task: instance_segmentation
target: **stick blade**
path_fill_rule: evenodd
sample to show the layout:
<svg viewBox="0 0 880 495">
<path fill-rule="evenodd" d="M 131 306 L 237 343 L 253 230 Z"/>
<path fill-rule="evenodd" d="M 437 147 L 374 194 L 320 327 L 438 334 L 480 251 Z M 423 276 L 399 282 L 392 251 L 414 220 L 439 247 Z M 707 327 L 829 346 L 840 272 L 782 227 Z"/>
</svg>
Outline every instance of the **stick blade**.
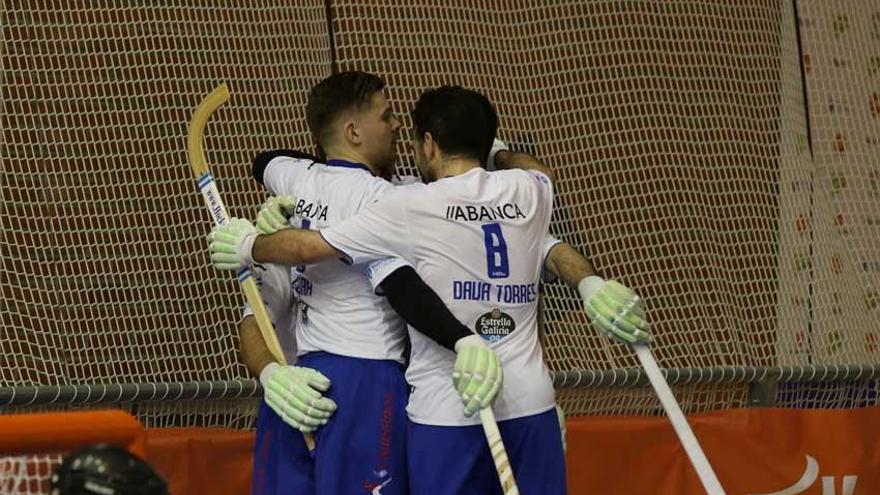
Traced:
<svg viewBox="0 0 880 495">
<path fill-rule="evenodd" d="M 188 136 L 188 155 L 191 168 L 196 180 L 209 171 L 203 147 L 203 135 L 206 124 L 212 113 L 229 99 L 229 91 L 226 83 L 223 83 L 218 86 L 201 101 L 194 112 L 189 125 Z"/>
</svg>

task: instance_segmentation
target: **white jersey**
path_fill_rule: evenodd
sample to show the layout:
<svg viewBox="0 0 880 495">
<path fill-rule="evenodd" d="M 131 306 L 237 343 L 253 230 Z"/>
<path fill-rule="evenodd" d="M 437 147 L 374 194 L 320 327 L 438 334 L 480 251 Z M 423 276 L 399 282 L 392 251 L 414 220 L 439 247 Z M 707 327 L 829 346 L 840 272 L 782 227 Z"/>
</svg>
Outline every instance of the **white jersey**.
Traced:
<svg viewBox="0 0 880 495">
<path fill-rule="evenodd" d="M 287 267 L 271 264 L 254 264 L 252 270 L 270 319 L 273 325 L 283 353 L 288 364 L 292 364 L 296 362 L 295 321 L 295 308 L 296 302 L 292 292 L 290 271 Z M 253 314 L 252 308 L 245 302 L 242 318 Z"/>
<path fill-rule="evenodd" d="M 462 175 L 443 179 L 429 185 L 413 186 L 392 192 L 341 225 L 321 232 L 326 241 L 359 264 L 393 255 L 408 261 L 429 286 L 435 290 L 457 318 L 488 341 L 503 364 L 504 383 L 494 408 L 496 416 L 502 421 L 546 412 L 554 407 L 554 391 L 538 340 L 537 313 L 538 287 L 546 254 L 553 244 L 547 236 L 552 209 L 553 193 L 549 179 L 541 173 L 519 170 L 491 172 L 476 168 Z M 479 423 L 479 415 L 465 418 L 460 398 L 453 387 L 451 377 L 456 354 L 417 332 L 411 332 L 412 352 L 406 377 L 413 389 L 408 408 L 409 417 L 416 423 L 434 425 L 467 425 Z"/>
<path fill-rule="evenodd" d="M 358 264 L 351 266 L 340 259 L 313 265 L 291 268 L 292 286 L 299 303 L 297 322 L 297 344 L 299 355 L 319 351 L 359 358 L 404 361 L 406 344 L 406 325 L 384 298 L 374 292 L 373 283 L 377 284 L 388 275 L 405 264 L 398 260 L 381 260 L 374 265 Z M 371 174 L 364 165 L 332 160 L 327 164 L 286 157 L 278 157 L 271 161 L 264 170 L 263 183 L 270 193 L 277 195 L 290 195 L 297 199 L 295 211 L 289 222 L 292 226 L 307 229 L 323 229 L 340 223 L 394 188 L 392 184 Z"/>
</svg>

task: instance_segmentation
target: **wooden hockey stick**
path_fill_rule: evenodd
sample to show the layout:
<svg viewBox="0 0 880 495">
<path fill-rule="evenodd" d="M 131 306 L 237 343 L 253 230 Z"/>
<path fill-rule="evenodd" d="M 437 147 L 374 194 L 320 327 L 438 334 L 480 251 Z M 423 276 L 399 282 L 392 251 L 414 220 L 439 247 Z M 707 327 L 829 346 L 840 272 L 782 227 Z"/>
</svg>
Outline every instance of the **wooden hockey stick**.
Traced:
<svg viewBox="0 0 880 495">
<path fill-rule="evenodd" d="M 213 112 L 229 99 L 228 86 L 224 83 L 217 87 L 202 100 L 194 112 L 189 125 L 188 136 L 188 155 L 191 168 L 210 214 L 215 224 L 220 225 L 227 223 L 230 218 L 220 195 L 206 159 L 203 147 L 203 135 L 206 124 Z M 252 273 L 248 267 L 244 267 L 236 274 L 246 299 L 252 310 L 262 337 L 268 349 L 278 363 L 287 364 L 286 360 Z M 314 440 L 312 435 L 304 432 L 303 436 L 310 451 L 314 450 Z"/>
<path fill-rule="evenodd" d="M 502 440 L 494 414 L 491 407 L 486 407 L 480 411 L 480 415 L 485 435 L 491 451 L 496 470 L 503 490 L 504 495 L 519 495 L 519 491 L 510 464 L 507 453 Z"/>
<path fill-rule="evenodd" d="M 650 382 L 691 462 L 696 471 L 701 482 L 708 495 L 726 495 L 717 477 L 696 438 L 659 368 L 648 346 L 643 344 L 633 344 L 633 348 L 648 377 Z"/>
</svg>

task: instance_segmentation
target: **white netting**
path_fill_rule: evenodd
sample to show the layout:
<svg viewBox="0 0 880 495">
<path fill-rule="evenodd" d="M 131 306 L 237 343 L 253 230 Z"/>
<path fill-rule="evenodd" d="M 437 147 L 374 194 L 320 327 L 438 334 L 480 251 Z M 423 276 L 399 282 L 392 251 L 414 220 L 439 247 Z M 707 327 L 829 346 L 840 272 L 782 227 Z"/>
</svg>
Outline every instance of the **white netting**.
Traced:
<svg viewBox="0 0 880 495">
<path fill-rule="evenodd" d="M 815 317 L 805 345 L 806 350 L 799 363 L 877 363 L 880 344 L 880 211 L 880 6 L 875 2 L 845 0 L 837 2 L 805 1 L 801 6 L 801 27 L 812 133 L 814 165 L 812 213 L 807 227 L 813 238 L 811 264 L 813 277 L 811 306 Z"/>
<path fill-rule="evenodd" d="M 880 227 L 880 85 L 879 15 L 875 1 L 800 1 L 813 151 L 809 152 L 794 14 L 789 0 L 578 1 L 468 0 L 393 2 L 332 1 L 332 35 L 328 31 L 324 0 L 260 2 L 168 1 L 161 6 L 67 2 L 5 0 L 2 13 L 3 108 L 0 339 L 0 385 L 207 380 L 227 380 L 247 375 L 238 361 L 235 325 L 240 297 L 234 281 L 210 270 L 203 240 L 210 224 L 185 160 L 186 124 L 197 101 L 221 80 L 229 82 L 233 97 L 208 126 L 207 151 L 230 212 L 251 217 L 262 195 L 247 175 L 253 153 L 272 147 L 312 148 L 302 115 L 307 88 L 329 73 L 334 57 L 341 69 L 365 69 L 384 75 L 397 110 L 405 117 L 414 98 L 425 87 L 454 82 L 486 92 L 500 110 L 502 137 L 539 155 L 559 171 L 555 234 L 587 252 L 604 273 L 638 289 L 647 300 L 656 330 L 655 356 L 665 367 L 879 362 L 880 250 L 876 241 Z M 547 289 L 548 360 L 555 369 L 612 369 L 637 365 L 628 352 L 591 332 L 571 290 L 554 284 Z M 252 402 L 229 407 L 155 406 L 141 416 L 156 424 L 243 424 L 250 418 Z M 645 391 L 566 394 L 567 410 L 613 413 L 652 411 L 656 406 Z M 680 389 L 686 411 L 738 406 L 746 403 L 743 386 Z M 401 144 L 402 166 L 410 169 L 408 148 Z"/>
<path fill-rule="evenodd" d="M 604 273 L 637 288 L 647 298 L 657 337 L 654 351 L 664 367 L 765 366 L 784 364 L 878 362 L 878 351 L 856 346 L 837 348 L 832 361 L 810 361 L 827 350 L 798 344 L 810 330 L 819 336 L 829 324 L 857 328 L 849 336 L 879 334 L 878 313 L 859 298 L 847 299 L 854 309 L 842 323 L 817 290 L 823 270 L 809 270 L 809 256 L 827 248 L 880 260 L 876 247 L 862 238 L 858 246 L 840 243 L 827 229 L 807 235 L 794 229 L 812 205 L 825 200 L 812 195 L 814 181 L 820 181 L 808 151 L 795 15 L 791 2 L 777 0 L 661 2 L 535 2 L 455 1 L 438 10 L 433 2 L 412 2 L 404 6 L 368 6 L 356 1 L 334 2 L 339 67 L 372 70 L 386 76 L 402 115 L 423 88 L 451 82 L 481 89 L 495 102 L 501 116 L 501 136 L 530 150 L 555 167 L 559 178 L 554 230 L 559 236 L 586 251 Z M 575 293 L 559 284 L 547 287 L 546 313 L 550 364 L 556 369 L 598 369 L 637 366 L 632 354 L 587 330 Z M 570 411 L 642 411 L 619 400 L 618 409 L 608 408 L 607 398 L 588 391 L 566 399 Z M 725 396 L 694 395 L 686 410 L 743 405 L 745 393 L 731 388 Z M 853 286 L 854 293 L 878 287 L 876 274 L 871 282 L 863 277 Z M 610 396 L 636 398 L 642 393 L 617 391 Z M 863 92 L 872 86 L 863 80 L 849 81 Z M 868 204 L 863 201 L 848 207 L 855 216 Z M 876 159 L 877 153 L 853 158 L 863 164 Z M 869 38 L 849 42 L 869 47 Z M 850 5 L 867 11 L 870 2 Z"/>
<path fill-rule="evenodd" d="M 0 495 L 37 494 L 44 494 L 49 493 L 49 479 L 53 471 L 62 461 L 62 454 L 43 454 L 41 455 L 17 456 L 0 456 Z"/>
<path fill-rule="evenodd" d="M 798 2 L 803 61 L 810 121 L 812 161 L 808 167 L 800 167 L 779 184 L 781 197 L 790 199 L 788 211 L 779 224 L 780 236 L 788 241 L 780 258 L 784 281 L 796 280 L 801 283 L 780 284 L 779 314 L 807 316 L 781 319 L 777 353 L 780 365 L 840 363 L 873 364 L 880 362 L 880 218 L 880 7 L 876 2 L 857 0 L 830 2 L 815 0 Z M 861 407 L 880 403 L 880 380 L 870 380 L 843 384 L 780 384 L 776 403 L 783 407 Z M 797 136 L 801 152 L 807 150 L 806 136 Z"/>
<path fill-rule="evenodd" d="M 185 152 L 187 124 L 197 102 L 220 81 L 228 81 L 234 100 L 211 125 L 207 148 L 226 201 L 233 214 L 249 215 L 261 197 L 248 175 L 250 160 L 258 149 L 305 146 L 311 141 L 303 121 L 306 90 L 329 72 L 330 56 L 323 1 L 289 1 L 262 5 L 251 2 L 176 2 L 161 6 L 67 2 L 62 10 L 54 1 L 3 1 L 4 127 L 2 194 L 3 295 L 0 385 L 145 381 L 229 380 L 247 375 L 238 361 L 234 325 L 240 298 L 232 278 L 216 274 L 209 266 L 204 239 L 211 224 L 192 179 Z"/>
<path fill-rule="evenodd" d="M 784 42 L 795 46 L 792 18 L 785 25 L 779 1 L 605 2 L 549 2 L 543 7 L 526 1 L 457 2 L 440 10 L 431 1 L 392 7 L 366 7 L 360 2 L 335 2 L 339 67 L 362 68 L 386 75 L 402 114 L 424 87 L 452 82 L 485 90 L 501 115 L 501 136 L 532 151 L 556 168 L 559 179 L 554 232 L 587 252 L 605 274 L 638 289 L 648 302 L 657 335 L 656 355 L 665 366 L 775 365 L 776 290 L 777 286 L 781 99 L 797 105 L 801 89 L 798 73 L 784 79 L 780 63 Z M 573 291 L 558 284 L 548 286 L 546 308 L 550 364 L 556 369 L 636 367 L 636 362 L 629 351 L 586 329 L 586 320 Z"/>
</svg>

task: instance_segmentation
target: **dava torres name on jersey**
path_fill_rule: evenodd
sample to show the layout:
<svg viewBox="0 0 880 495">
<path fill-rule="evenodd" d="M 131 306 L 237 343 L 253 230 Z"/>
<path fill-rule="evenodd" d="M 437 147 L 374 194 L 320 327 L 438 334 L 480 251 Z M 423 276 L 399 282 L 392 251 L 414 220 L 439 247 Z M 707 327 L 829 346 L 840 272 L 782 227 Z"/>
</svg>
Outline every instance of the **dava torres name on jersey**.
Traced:
<svg viewBox="0 0 880 495">
<path fill-rule="evenodd" d="M 492 206 L 460 205 L 447 205 L 446 210 L 446 218 L 451 220 L 464 221 L 473 221 L 477 222 L 490 221 L 501 219 L 526 219 L 525 215 L 516 203 L 504 203 L 506 204 Z"/>
<path fill-rule="evenodd" d="M 480 281 L 466 280 L 462 281 L 453 281 L 453 299 L 491 302 L 511 304 L 521 304 L 533 302 L 537 296 L 537 284 L 493 284 Z"/>
</svg>

